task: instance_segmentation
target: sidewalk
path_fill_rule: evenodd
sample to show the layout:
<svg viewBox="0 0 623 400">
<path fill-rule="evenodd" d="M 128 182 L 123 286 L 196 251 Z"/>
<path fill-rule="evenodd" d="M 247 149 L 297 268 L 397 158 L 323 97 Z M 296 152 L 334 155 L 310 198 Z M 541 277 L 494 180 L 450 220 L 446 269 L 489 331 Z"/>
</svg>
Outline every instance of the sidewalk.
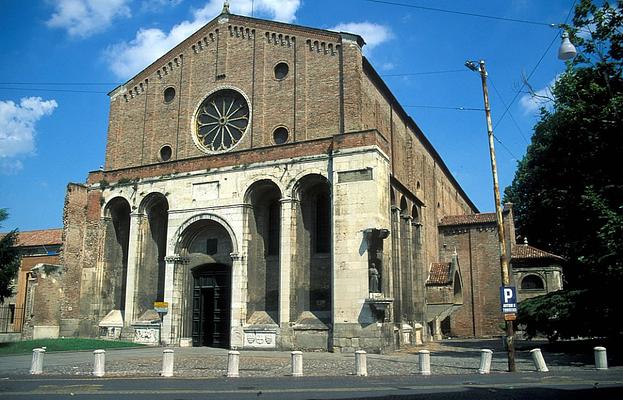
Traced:
<svg viewBox="0 0 623 400">
<path fill-rule="evenodd" d="M 383 355 L 367 354 L 368 376 L 409 375 L 418 373 L 418 351 L 424 349 L 431 351 L 431 370 L 433 375 L 441 375 L 478 373 L 481 348 L 489 348 L 494 350 L 490 373 L 507 372 L 507 354 L 502 351 L 500 340 L 446 340 Z M 159 376 L 162 364 L 162 347 L 106 350 L 106 376 Z M 226 374 L 228 350 L 223 349 L 203 348 L 175 348 L 175 377 L 221 377 Z M 274 351 L 241 351 L 240 352 L 240 377 L 282 377 L 290 374 L 290 352 Z M 304 376 L 348 376 L 354 373 L 354 354 L 328 353 L 303 353 Z M 93 365 L 93 352 L 45 353 L 44 366 L 44 375 L 91 376 Z M 568 372 L 594 369 L 593 360 L 586 357 L 544 352 L 544 357 L 551 372 Z M 29 375 L 31 355 L 0 356 L 0 377 Z M 539 342 L 522 346 L 523 350 L 517 351 L 517 372 L 531 372 L 535 371 L 528 349 L 539 347 Z M 623 375 L 623 367 L 614 367 L 618 371 Z"/>
</svg>

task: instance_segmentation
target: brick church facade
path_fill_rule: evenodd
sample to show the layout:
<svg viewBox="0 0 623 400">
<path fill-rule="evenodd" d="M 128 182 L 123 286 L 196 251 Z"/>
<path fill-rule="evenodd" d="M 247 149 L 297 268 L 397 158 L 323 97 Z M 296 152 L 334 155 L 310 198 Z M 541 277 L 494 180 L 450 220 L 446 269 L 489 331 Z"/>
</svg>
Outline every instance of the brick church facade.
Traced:
<svg viewBox="0 0 623 400">
<path fill-rule="evenodd" d="M 62 258 L 64 287 L 59 322 L 62 331 L 81 336 L 109 335 L 137 340 L 149 336 L 145 327 L 159 323 L 153 302 L 165 307 L 159 341 L 171 345 L 347 351 L 359 348 L 379 352 L 412 343 L 418 328 L 428 341 L 429 331 L 439 336 L 443 320 L 465 336 L 497 335 L 485 322 L 475 329 L 476 319 L 500 321 L 499 299 L 484 296 L 485 286 L 474 286 L 466 268 L 481 268 L 486 276 L 479 278 L 497 291 L 500 282 L 496 255 L 475 265 L 471 244 L 463 240 L 465 232 L 448 222 L 449 216 L 481 216 L 415 122 L 406 113 L 362 53 L 362 37 L 234 15 L 224 12 L 127 82 L 110 92 L 110 116 L 104 169 L 90 173 L 85 184 L 69 184 L 65 203 Z M 491 306 L 492 315 L 461 314 L 465 303 L 474 308 L 473 297 Z M 496 247 L 495 235 L 479 239 Z"/>
</svg>

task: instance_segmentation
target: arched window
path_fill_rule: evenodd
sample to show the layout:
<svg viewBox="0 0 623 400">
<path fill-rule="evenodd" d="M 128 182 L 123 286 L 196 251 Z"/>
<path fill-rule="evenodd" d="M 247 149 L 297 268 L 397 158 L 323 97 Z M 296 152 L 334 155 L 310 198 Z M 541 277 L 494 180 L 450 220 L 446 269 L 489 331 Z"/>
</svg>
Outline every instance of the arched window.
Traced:
<svg viewBox="0 0 623 400">
<path fill-rule="evenodd" d="M 521 289 L 526 290 L 540 290 L 544 289 L 544 283 L 541 277 L 540 277 L 536 275 L 528 275 L 523 278 L 523 279 L 521 283 Z"/>
</svg>

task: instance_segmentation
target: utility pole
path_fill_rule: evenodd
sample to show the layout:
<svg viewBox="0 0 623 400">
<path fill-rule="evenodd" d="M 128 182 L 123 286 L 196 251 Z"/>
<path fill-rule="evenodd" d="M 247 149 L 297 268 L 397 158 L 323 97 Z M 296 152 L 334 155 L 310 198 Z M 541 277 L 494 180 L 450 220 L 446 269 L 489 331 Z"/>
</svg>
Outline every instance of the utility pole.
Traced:
<svg viewBox="0 0 623 400">
<path fill-rule="evenodd" d="M 498 179 L 494 143 L 494 139 L 488 91 L 487 82 L 487 74 L 484 60 L 480 60 L 478 68 L 474 63 L 468 62 L 466 66 L 475 71 L 480 73 L 482 84 L 488 136 L 491 167 L 493 179 L 494 197 L 497 221 L 497 225 L 502 286 L 506 287 L 510 286 L 509 265 L 505 237 L 505 233 Z M 506 343 L 508 359 L 508 372 L 516 372 L 513 322 L 505 319 Z"/>
</svg>

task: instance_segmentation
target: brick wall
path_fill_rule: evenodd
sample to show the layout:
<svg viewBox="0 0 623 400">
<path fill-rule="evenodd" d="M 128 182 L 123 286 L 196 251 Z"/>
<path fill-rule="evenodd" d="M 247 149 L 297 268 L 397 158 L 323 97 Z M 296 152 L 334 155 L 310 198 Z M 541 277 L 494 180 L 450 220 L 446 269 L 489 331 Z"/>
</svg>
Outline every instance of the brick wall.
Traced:
<svg viewBox="0 0 623 400">
<path fill-rule="evenodd" d="M 172 146 L 174 160 L 203 156 L 202 152 L 195 146 L 191 136 L 192 120 L 199 104 L 210 93 L 222 87 L 233 87 L 245 94 L 252 112 L 250 126 L 234 150 L 242 150 L 273 145 L 273 130 L 279 126 L 287 127 L 290 135 L 289 143 L 331 136 L 340 132 L 341 116 L 341 38 L 340 34 L 230 15 L 227 22 L 212 21 L 203 28 L 121 87 L 112 92 L 106 163 L 106 170 L 131 167 L 159 161 L 159 150 L 164 144 Z M 274 69 L 279 62 L 288 63 L 288 75 L 283 79 L 276 79 Z M 350 64 L 361 57 L 360 49 L 350 46 L 344 56 Z M 169 87 L 175 88 L 176 95 L 172 102 L 165 103 L 162 92 Z M 356 79 L 351 72 L 346 82 L 356 84 Z M 357 128 L 357 124 L 350 124 L 350 128 Z"/>
<path fill-rule="evenodd" d="M 463 306 L 450 316 L 451 324 L 451 335 L 462 337 L 480 337 L 499 336 L 504 333 L 500 325 L 504 323 L 500 309 L 499 289 L 502 283 L 499 256 L 499 245 L 496 222 L 478 224 L 454 226 L 441 226 L 439 236 L 442 259 L 450 259 L 452 253 L 456 249 L 459 258 L 463 287 Z M 512 211 L 504 213 L 507 248 L 510 256 L 510 245 L 514 239 L 514 225 L 512 221 Z"/>
</svg>

